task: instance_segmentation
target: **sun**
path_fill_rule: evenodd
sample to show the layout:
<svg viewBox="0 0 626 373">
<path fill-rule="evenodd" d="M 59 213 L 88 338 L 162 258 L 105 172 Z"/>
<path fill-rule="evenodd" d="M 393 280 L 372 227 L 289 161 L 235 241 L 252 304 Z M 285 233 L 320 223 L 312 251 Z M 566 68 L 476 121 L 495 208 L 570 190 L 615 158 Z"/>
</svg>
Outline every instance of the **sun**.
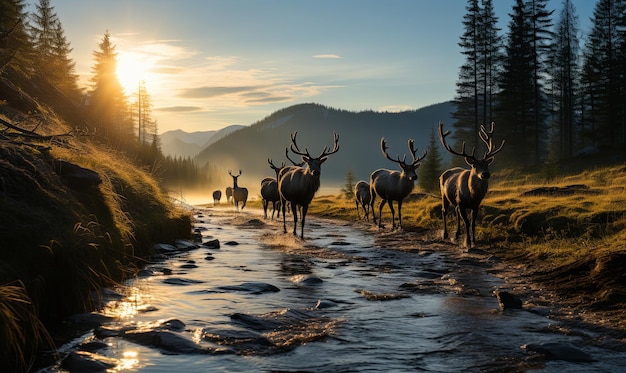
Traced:
<svg viewBox="0 0 626 373">
<path fill-rule="evenodd" d="M 126 94 L 130 94 L 138 89 L 139 82 L 146 79 L 148 66 L 147 59 L 140 54 L 132 52 L 119 52 L 117 58 L 117 67 L 116 72 L 118 79 Z"/>
</svg>

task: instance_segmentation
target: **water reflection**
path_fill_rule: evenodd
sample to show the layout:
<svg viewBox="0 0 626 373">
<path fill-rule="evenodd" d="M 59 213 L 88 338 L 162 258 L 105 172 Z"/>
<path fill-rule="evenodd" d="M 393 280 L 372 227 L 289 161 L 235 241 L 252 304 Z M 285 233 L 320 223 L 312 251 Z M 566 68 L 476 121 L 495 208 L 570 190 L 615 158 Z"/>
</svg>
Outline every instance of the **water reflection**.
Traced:
<svg viewBox="0 0 626 373">
<path fill-rule="evenodd" d="M 129 282 L 124 299 L 108 303 L 102 312 L 117 319 L 96 333 L 108 345 L 96 353 L 116 360 L 115 370 L 120 372 L 293 371 L 415 371 L 438 372 L 463 371 L 522 371 L 533 366 L 519 346 L 529 343 L 539 343 L 561 338 L 584 348 L 601 362 L 580 366 L 549 362 L 541 366 L 542 371 L 618 371 L 620 354 L 595 347 L 582 338 L 584 332 L 566 335 L 548 326 L 555 322 L 543 316 L 525 311 L 501 312 L 492 291 L 503 285 L 502 281 L 486 274 L 480 263 L 459 263 L 425 247 L 420 255 L 379 248 L 375 245 L 373 236 L 347 225 L 317 221 L 305 234 L 309 239 L 302 241 L 282 232 L 282 222 L 258 219 L 262 211 L 235 212 L 226 208 L 198 210 L 198 226 L 204 241 L 217 238 L 223 243 L 219 249 L 201 248 L 180 253 L 146 268 L 148 275 Z M 89 334 L 73 344 L 70 349 L 77 349 L 94 334 Z"/>
</svg>

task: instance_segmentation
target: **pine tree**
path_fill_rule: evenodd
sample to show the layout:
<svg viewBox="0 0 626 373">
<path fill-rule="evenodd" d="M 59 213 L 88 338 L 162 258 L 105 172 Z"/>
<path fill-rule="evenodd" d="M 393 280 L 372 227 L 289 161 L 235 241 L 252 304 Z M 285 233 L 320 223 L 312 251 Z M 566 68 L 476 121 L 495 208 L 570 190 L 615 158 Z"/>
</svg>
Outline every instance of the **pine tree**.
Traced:
<svg viewBox="0 0 626 373">
<path fill-rule="evenodd" d="M 625 89 L 624 64 L 626 60 L 624 29 L 626 25 L 626 5 L 624 0 L 599 0 L 596 4 L 592 20 L 593 26 L 586 43 L 583 55 L 583 67 L 584 115 L 583 122 L 589 122 L 591 126 L 584 131 L 594 146 L 617 148 L 622 147 L 626 141 L 626 130 L 625 126 L 626 104 L 624 99 Z"/>
<path fill-rule="evenodd" d="M 439 142 L 435 134 L 435 131 L 433 127 L 429 140 L 428 155 L 422 162 L 419 170 L 418 185 L 424 190 L 428 192 L 435 193 L 439 191 L 439 177 L 442 172 L 442 158 L 440 154 Z"/>
<path fill-rule="evenodd" d="M 552 150 L 554 154 L 554 159 L 572 158 L 576 137 L 576 125 L 580 119 L 578 114 L 580 97 L 579 89 L 580 71 L 579 65 L 580 55 L 578 32 L 578 20 L 575 7 L 570 0 L 564 0 L 560 16 L 554 34 L 554 40 L 549 62 L 550 68 L 549 92 L 552 100 L 553 125 L 552 136 Z"/>
<path fill-rule="evenodd" d="M 346 173 L 346 182 L 342 188 L 341 187 L 341 191 L 347 199 L 353 199 L 355 198 L 354 191 L 354 187 L 355 183 L 353 174 L 351 170 L 352 169 L 348 169 Z"/>
<path fill-rule="evenodd" d="M 455 102 L 456 109 L 453 115 L 457 120 L 455 134 L 456 138 L 471 139 L 473 143 L 481 147 L 482 143 L 478 137 L 480 125 L 492 121 L 494 96 L 497 90 L 497 84 L 496 77 L 502 61 L 501 43 L 498 35 L 497 20 L 495 16 L 491 0 L 483 0 L 481 9 L 478 0 L 468 0 L 467 12 L 464 18 L 463 23 L 465 30 L 459 44 L 466 59 L 465 63 L 461 66 L 457 83 Z"/>
<path fill-rule="evenodd" d="M 507 141 L 507 152 L 502 153 L 501 157 L 513 164 L 522 165 L 530 164 L 529 160 L 533 154 L 528 149 L 534 149 L 531 125 L 534 121 L 533 107 L 534 109 L 533 64 L 534 58 L 530 34 L 529 15 L 524 4 L 523 0 L 516 0 L 511 16 L 507 38 L 507 42 L 502 74 L 500 76 L 500 86 L 501 90 L 498 96 L 498 102 L 497 113 L 499 130 Z"/>
<path fill-rule="evenodd" d="M 134 138 L 133 124 L 130 115 L 126 97 L 122 86 L 117 76 L 117 54 L 114 46 L 111 42 L 108 30 L 99 44 L 99 50 L 93 52 L 95 60 L 95 64 L 92 69 L 94 74 L 91 80 L 92 84 L 88 105 L 90 117 L 97 129 L 101 131 L 101 135 L 117 145 L 130 146 Z"/>
<path fill-rule="evenodd" d="M 14 71 L 27 76 L 32 72 L 32 45 L 27 30 L 27 14 L 25 11 L 25 5 L 23 0 L 2 0 L 0 4 L 0 72 L 4 76 L 10 79 L 14 77 Z"/>
<path fill-rule="evenodd" d="M 79 90 L 77 84 L 77 77 L 74 72 L 75 68 L 75 64 L 69 56 L 72 50 L 63 30 L 62 25 L 49 0 L 40 0 L 36 7 L 36 12 L 30 14 L 29 33 L 33 42 L 34 56 L 33 60 L 35 69 L 39 76 L 43 77 L 69 97 L 77 101 L 79 94 Z"/>
</svg>

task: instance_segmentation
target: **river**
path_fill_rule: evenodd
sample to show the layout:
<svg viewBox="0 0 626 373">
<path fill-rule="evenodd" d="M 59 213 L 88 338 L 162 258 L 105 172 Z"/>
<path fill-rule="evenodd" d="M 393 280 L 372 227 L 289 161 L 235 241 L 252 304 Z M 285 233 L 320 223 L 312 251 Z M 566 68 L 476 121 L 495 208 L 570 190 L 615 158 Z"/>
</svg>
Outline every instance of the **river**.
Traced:
<svg viewBox="0 0 626 373">
<path fill-rule="evenodd" d="M 72 354 L 93 363 L 89 371 L 127 372 L 506 372 L 624 372 L 626 357 L 624 350 L 604 341 L 598 331 L 561 326 L 546 309 L 500 310 L 494 290 L 507 288 L 507 283 L 487 271 L 489 258 L 471 263 L 428 247 L 406 252 L 376 244 L 376 230 L 360 228 L 351 223 L 307 217 L 304 241 L 282 232 L 282 222 L 263 219 L 262 211 L 252 209 L 236 212 L 230 207 L 199 207 L 194 209 L 196 233 L 204 243 L 219 240 L 219 248 L 200 247 L 176 252 L 155 261 L 116 292 L 122 296 L 108 302 L 99 313 L 111 318 L 99 326 L 84 331 L 57 351 L 61 359 L 54 365 L 43 369 L 40 373 L 78 370 L 70 361 L 60 362 Z M 594 358 L 594 362 L 576 362 L 546 358 L 521 347 L 531 344 L 553 343 L 570 346 Z"/>
</svg>

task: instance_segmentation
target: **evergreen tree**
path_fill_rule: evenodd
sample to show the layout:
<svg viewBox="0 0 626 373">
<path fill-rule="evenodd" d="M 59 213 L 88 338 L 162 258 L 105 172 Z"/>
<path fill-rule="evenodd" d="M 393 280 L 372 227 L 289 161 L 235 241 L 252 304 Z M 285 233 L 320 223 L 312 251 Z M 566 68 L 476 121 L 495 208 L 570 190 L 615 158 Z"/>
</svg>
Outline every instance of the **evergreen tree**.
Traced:
<svg viewBox="0 0 626 373">
<path fill-rule="evenodd" d="M 27 30 L 27 14 L 25 11 L 25 4 L 23 0 L 2 0 L 0 4 L 0 74 L 5 77 L 11 79 L 15 77 L 14 73 L 18 73 L 29 76 L 32 71 L 32 65 L 31 61 L 32 53 L 32 45 Z"/>
<path fill-rule="evenodd" d="M 575 8 L 570 0 L 563 0 L 563 6 L 554 34 L 554 40 L 550 58 L 550 84 L 548 90 L 550 94 L 553 118 L 552 143 L 552 150 L 554 154 L 554 159 L 572 158 L 576 137 L 575 129 L 579 120 L 578 116 L 580 93 L 579 83 L 580 78 L 579 57 L 580 52 L 578 34 L 578 19 Z"/>
<path fill-rule="evenodd" d="M 442 158 L 440 153 L 439 142 L 433 127 L 429 140 L 428 151 L 428 156 L 422 162 L 419 170 L 418 185 L 424 190 L 428 192 L 435 193 L 439 191 L 439 177 L 443 171 L 442 166 Z"/>
<path fill-rule="evenodd" d="M 522 0 L 516 0 L 510 22 L 507 37 L 507 42 L 502 74 L 500 76 L 500 86 L 501 90 L 498 96 L 498 111 L 499 130 L 507 141 L 507 151 L 500 156 L 512 164 L 523 165 L 529 164 L 532 154 L 528 149 L 534 149 L 533 143 L 532 124 L 535 118 L 533 113 L 534 103 L 533 72 L 533 63 L 534 59 L 529 21 L 530 17 Z"/>
<path fill-rule="evenodd" d="M 491 121 L 493 113 L 494 94 L 497 90 L 497 84 L 496 77 L 502 62 L 501 42 L 498 35 L 497 20 L 495 16 L 491 0 L 482 0 L 482 9 L 477 0 L 468 0 L 467 11 L 463 21 L 465 30 L 459 44 L 466 59 L 465 63 L 461 66 L 457 83 L 455 102 L 456 109 L 453 115 L 457 120 L 455 134 L 456 138 L 471 139 L 470 143 L 481 146 L 483 145 L 478 136 L 480 125 Z"/>
<path fill-rule="evenodd" d="M 551 15 L 554 12 L 546 10 L 548 0 L 529 0 L 525 5 L 528 9 L 531 42 L 532 62 L 533 112 L 532 132 L 533 136 L 533 152 L 532 156 L 536 165 L 540 163 L 546 147 L 547 131 L 546 119 L 547 106 L 544 87 L 546 78 L 548 74 L 548 69 L 547 60 L 551 49 L 552 33 L 551 29 L 552 25 Z"/>
<path fill-rule="evenodd" d="M 129 109 L 123 88 L 117 76 L 117 54 L 114 46 L 111 42 L 108 30 L 99 44 L 99 50 L 94 51 L 95 64 L 92 69 L 94 74 L 91 80 L 92 84 L 88 105 L 91 119 L 102 135 L 114 144 L 129 148 L 134 138 L 133 124 L 130 116 Z"/>
<path fill-rule="evenodd" d="M 593 26 L 587 41 L 583 55 L 583 71 L 582 78 L 583 82 L 584 102 L 583 110 L 584 116 L 583 121 L 590 124 L 585 133 L 590 140 L 591 144 L 595 146 L 617 148 L 622 147 L 626 141 L 625 117 L 626 111 L 624 65 L 626 61 L 624 29 L 626 25 L 626 20 L 624 14 L 626 5 L 624 0 L 600 0 L 596 3 L 592 20 Z"/>
<path fill-rule="evenodd" d="M 30 15 L 29 33 L 33 41 L 34 57 L 33 61 L 35 69 L 40 76 L 46 79 L 65 94 L 72 99 L 77 100 L 79 95 L 79 90 L 77 84 L 77 77 L 74 72 L 75 68 L 75 64 L 69 56 L 72 50 L 69 43 L 66 38 L 60 21 L 52 6 L 50 4 L 50 0 L 40 0 L 36 7 L 36 11 Z"/>
<path fill-rule="evenodd" d="M 353 199 L 355 198 L 354 191 L 354 187 L 355 183 L 354 178 L 352 171 L 348 168 L 346 175 L 346 182 L 342 188 L 341 187 L 341 191 L 347 199 Z"/>
</svg>

